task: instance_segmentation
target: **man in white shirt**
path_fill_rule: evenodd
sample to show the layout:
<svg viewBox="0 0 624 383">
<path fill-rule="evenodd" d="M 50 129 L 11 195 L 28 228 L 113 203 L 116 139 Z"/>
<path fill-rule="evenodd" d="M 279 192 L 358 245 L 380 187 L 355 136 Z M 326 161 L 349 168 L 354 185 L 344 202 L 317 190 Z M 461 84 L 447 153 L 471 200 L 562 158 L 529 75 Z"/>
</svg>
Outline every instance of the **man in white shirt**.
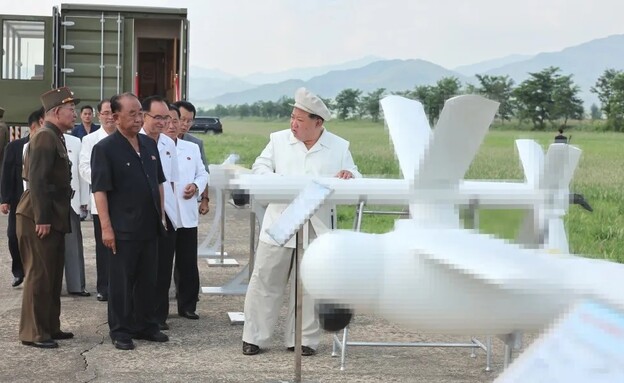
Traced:
<svg viewBox="0 0 624 383">
<path fill-rule="evenodd" d="M 199 221 L 199 214 L 197 203 L 201 191 L 206 189 L 208 178 L 208 174 L 201 159 L 199 148 L 196 144 L 178 138 L 180 126 L 180 110 L 175 106 L 170 104 L 170 113 L 171 119 L 165 133 L 175 141 L 177 150 L 179 171 L 175 188 L 175 192 L 178 215 L 175 250 L 175 263 L 179 278 L 177 289 L 177 306 L 179 315 L 189 319 L 199 319 L 196 309 L 199 287 L 199 272 L 197 262 L 197 232 Z M 168 291 L 171 281 L 171 274 L 172 264 L 168 263 L 161 274 L 163 281 L 161 294 L 162 304 L 166 306 L 168 312 Z"/>
<path fill-rule="evenodd" d="M 101 128 L 83 137 L 78 166 L 80 177 L 88 184 L 89 192 L 91 187 L 91 159 L 93 147 L 104 138 L 116 131 L 116 127 L 110 105 L 110 100 L 103 100 L 97 105 L 98 114 L 98 118 L 101 124 Z M 102 234 L 101 225 L 93 194 L 90 193 L 90 207 L 93 220 L 94 233 L 96 246 L 96 266 L 97 278 L 96 285 L 98 301 L 108 301 L 108 288 L 109 262 L 110 250 L 102 243 Z"/>
<path fill-rule="evenodd" d="M 304 88 L 299 88 L 295 94 L 295 102 L 290 121 L 290 129 L 272 133 L 268 144 L 254 163 L 252 168 L 255 174 L 265 174 L 269 177 L 283 175 L 335 176 L 342 179 L 348 179 L 361 176 L 354 163 L 349 148 L 349 142 L 327 131 L 323 123 L 331 118 L 331 114 L 321 99 Z M 245 321 L 243 335 L 243 355 L 255 355 L 268 343 L 278 318 L 284 290 L 288 280 L 293 259 L 295 243 L 294 238 L 282 247 L 270 238 L 265 232 L 280 215 L 287 205 L 269 203 L 262 223 L 253 272 L 248 285 L 244 309 Z M 320 329 L 312 298 L 307 295 L 304 289 L 303 310 L 302 347 L 301 353 L 305 356 L 314 355 L 320 339 Z M 310 240 L 330 229 L 331 223 L 330 206 L 324 206 L 310 219 L 309 232 Z M 295 284 L 292 280 L 285 338 L 286 347 L 294 352 L 294 340 Z"/>
<path fill-rule="evenodd" d="M 87 184 L 80 178 L 78 169 L 80 150 L 81 152 L 81 140 L 73 135 L 65 133 L 64 137 L 71 168 L 71 181 L 72 193 L 70 215 L 71 232 L 65 235 L 65 277 L 67 290 L 69 294 L 86 297 L 91 295 L 86 289 L 85 277 L 84 256 L 83 241 L 80 221 L 81 207 L 87 205 L 89 196 Z"/>
<path fill-rule="evenodd" d="M 166 320 L 168 316 L 168 294 L 171 275 L 171 265 L 173 261 L 176 240 L 177 207 L 174 188 L 178 178 L 178 159 L 175 142 L 163 133 L 171 118 L 169 114 L 169 107 L 166 101 L 160 96 L 149 96 L 142 101 L 142 107 L 144 114 L 144 123 L 140 133 L 145 134 L 156 142 L 159 152 L 163 171 L 166 181 L 163 185 L 166 226 L 167 231 L 165 236 L 158 237 L 158 275 L 156 289 L 156 298 L 155 317 L 159 325 L 160 330 L 168 330 Z M 167 296 L 166 304 L 162 297 Z"/>
</svg>

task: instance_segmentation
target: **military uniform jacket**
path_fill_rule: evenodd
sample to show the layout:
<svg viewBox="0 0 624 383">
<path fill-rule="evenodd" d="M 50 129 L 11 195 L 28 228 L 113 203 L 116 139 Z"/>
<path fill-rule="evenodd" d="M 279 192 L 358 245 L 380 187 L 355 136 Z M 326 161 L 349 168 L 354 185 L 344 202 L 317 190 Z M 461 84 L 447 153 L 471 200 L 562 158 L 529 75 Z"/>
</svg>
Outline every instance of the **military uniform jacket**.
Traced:
<svg viewBox="0 0 624 383">
<path fill-rule="evenodd" d="M 34 220 L 35 224 L 51 224 L 53 229 L 63 233 L 70 233 L 70 203 L 71 195 L 70 176 L 70 165 L 61 130 L 53 124 L 46 121 L 45 125 L 41 128 L 31 137 L 24 160 L 23 179 L 29 183 L 29 190 L 24 192 L 17 207 L 16 213 Z"/>
<path fill-rule="evenodd" d="M 106 192 L 111 223 L 116 239 L 123 240 L 150 240 L 164 234 L 164 228 L 161 222 L 161 211 L 159 185 L 166 181 L 163 171 L 157 146 L 154 140 L 142 134 L 137 134 L 139 145 L 139 153 L 136 152 L 130 143 L 120 132 L 116 131 L 100 141 L 93 148 L 91 159 L 91 179 L 93 192 Z"/>
</svg>

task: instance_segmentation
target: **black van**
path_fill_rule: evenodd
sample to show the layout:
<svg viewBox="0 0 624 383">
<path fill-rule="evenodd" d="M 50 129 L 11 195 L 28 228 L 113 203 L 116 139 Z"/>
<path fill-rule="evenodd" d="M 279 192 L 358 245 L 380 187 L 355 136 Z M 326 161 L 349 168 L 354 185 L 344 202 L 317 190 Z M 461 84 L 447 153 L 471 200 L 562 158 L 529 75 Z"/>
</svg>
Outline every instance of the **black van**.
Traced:
<svg viewBox="0 0 624 383">
<path fill-rule="evenodd" d="M 189 131 L 201 131 L 205 133 L 219 134 L 223 133 L 222 124 L 219 118 L 215 117 L 198 116 L 194 118 L 194 122 Z"/>
</svg>

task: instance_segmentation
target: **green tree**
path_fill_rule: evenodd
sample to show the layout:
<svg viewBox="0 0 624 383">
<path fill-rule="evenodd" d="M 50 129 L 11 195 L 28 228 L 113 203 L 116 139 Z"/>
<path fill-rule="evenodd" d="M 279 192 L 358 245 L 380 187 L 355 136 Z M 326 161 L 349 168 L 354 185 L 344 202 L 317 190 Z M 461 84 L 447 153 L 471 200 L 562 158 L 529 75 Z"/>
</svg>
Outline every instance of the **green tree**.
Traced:
<svg viewBox="0 0 624 383">
<path fill-rule="evenodd" d="M 617 131 L 624 131 L 624 72 L 611 69 L 607 69 L 598 79 L 594 87 L 591 88 L 591 92 L 596 93 L 601 103 L 601 107 L 607 118 L 607 126 L 611 129 Z"/>
<path fill-rule="evenodd" d="M 413 98 L 419 101 L 423 106 L 424 111 L 428 118 L 430 124 L 433 125 L 435 120 L 438 116 L 440 111 L 438 108 L 436 101 L 436 94 L 437 90 L 434 86 L 424 85 L 415 87 L 411 94 Z"/>
<path fill-rule="evenodd" d="M 356 114 L 360 96 L 363 91 L 356 89 L 348 88 L 341 91 L 335 98 L 335 102 L 338 115 L 338 118 L 343 120 L 348 118 Z"/>
<path fill-rule="evenodd" d="M 424 85 L 415 87 L 412 95 L 423 104 L 424 111 L 428 117 L 430 123 L 433 125 L 437 120 L 446 100 L 461 93 L 461 84 L 458 78 L 454 77 L 445 77 L 439 80 L 438 80 L 435 86 L 428 86 Z"/>
<path fill-rule="evenodd" d="M 384 88 L 379 88 L 374 91 L 370 92 L 365 96 L 361 98 L 360 105 L 360 110 L 369 116 L 370 116 L 373 122 L 378 122 L 381 112 L 380 105 L 380 101 L 386 89 Z"/>
<path fill-rule="evenodd" d="M 555 86 L 553 90 L 553 96 L 554 105 L 552 119 L 563 119 L 563 127 L 566 127 L 568 119 L 575 119 L 579 120 L 583 118 L 584 113 L 583 102 L 578 95 L 580 91 L 580 87 L 574 84 L 572 79 L 572 75 L 567 75 L 555 77 Z"/>
<path fill-rule="evenodd" d="M 512 98 L 514 81 L 508 76 L 499 76 L 481 75 L 477 74 L 476 76 L 480 84 L 480 88 L 477 88 L 478 93 L 492 100 L 499 102 L 500 105 L 497 114 L 501 121 L 510 120 L 513 115 L 513 109 Z"/>
<path fill-rule="evenodd" d="M 600 108 L 594 103 L 593 102 L 590 108 L 590 115 L 592 120 L 598 120 L 602 118 L 602 114 Z"/>
<path fill-rule="evenodd" d="M 553 94 L 556 84 L 555 76 L 560 69 L 556 67 L 550 67 L 536 73 L 529 73 L 530 78 L 521 83 L 514 91 L 513 93 L 517 101 L 518 111 L 518 117 L 521 119 L 527 119 L 531 120 L 535 129 L 544 130 L 547 122 L 552 121 L 554 105 Z"/>
<path fill-rule="evenodd" d="M 229 115 L 228 113 L 228 109 L 224 106 L 220 104 L 217 104 L 214 109 L 214 115 L 218 117 L 225 117 Z"/>
</svg>

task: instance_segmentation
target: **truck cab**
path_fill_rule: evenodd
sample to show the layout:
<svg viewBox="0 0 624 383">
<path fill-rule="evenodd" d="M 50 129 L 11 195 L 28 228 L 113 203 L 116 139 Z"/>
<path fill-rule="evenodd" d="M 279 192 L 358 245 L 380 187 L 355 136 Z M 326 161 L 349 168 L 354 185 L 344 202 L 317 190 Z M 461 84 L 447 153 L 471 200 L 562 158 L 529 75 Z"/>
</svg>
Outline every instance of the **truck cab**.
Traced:
<svg viewBox="0 0 624 383">
<path fill-rule="evenodd" d="M 172 102 L 188 98 L 188 47 L 189 25 L 186 9 L 149 7 L 73 4 L 63 4 L 53 8 L 52 16 L 0 15 L 2 49 L 0 59 L 0 106 L 5 109 L 5 123 L 15 126 L 26 125 L 28 114 L 40 106 L 39 96 L 47 90 L 67 85 L 81 101 L 81 105 L 88 104 L 94 107 L 102 100 L 123 92 L 133 92 L 141 99 L 153 95 L 161 95 Z"/>
</svg>

